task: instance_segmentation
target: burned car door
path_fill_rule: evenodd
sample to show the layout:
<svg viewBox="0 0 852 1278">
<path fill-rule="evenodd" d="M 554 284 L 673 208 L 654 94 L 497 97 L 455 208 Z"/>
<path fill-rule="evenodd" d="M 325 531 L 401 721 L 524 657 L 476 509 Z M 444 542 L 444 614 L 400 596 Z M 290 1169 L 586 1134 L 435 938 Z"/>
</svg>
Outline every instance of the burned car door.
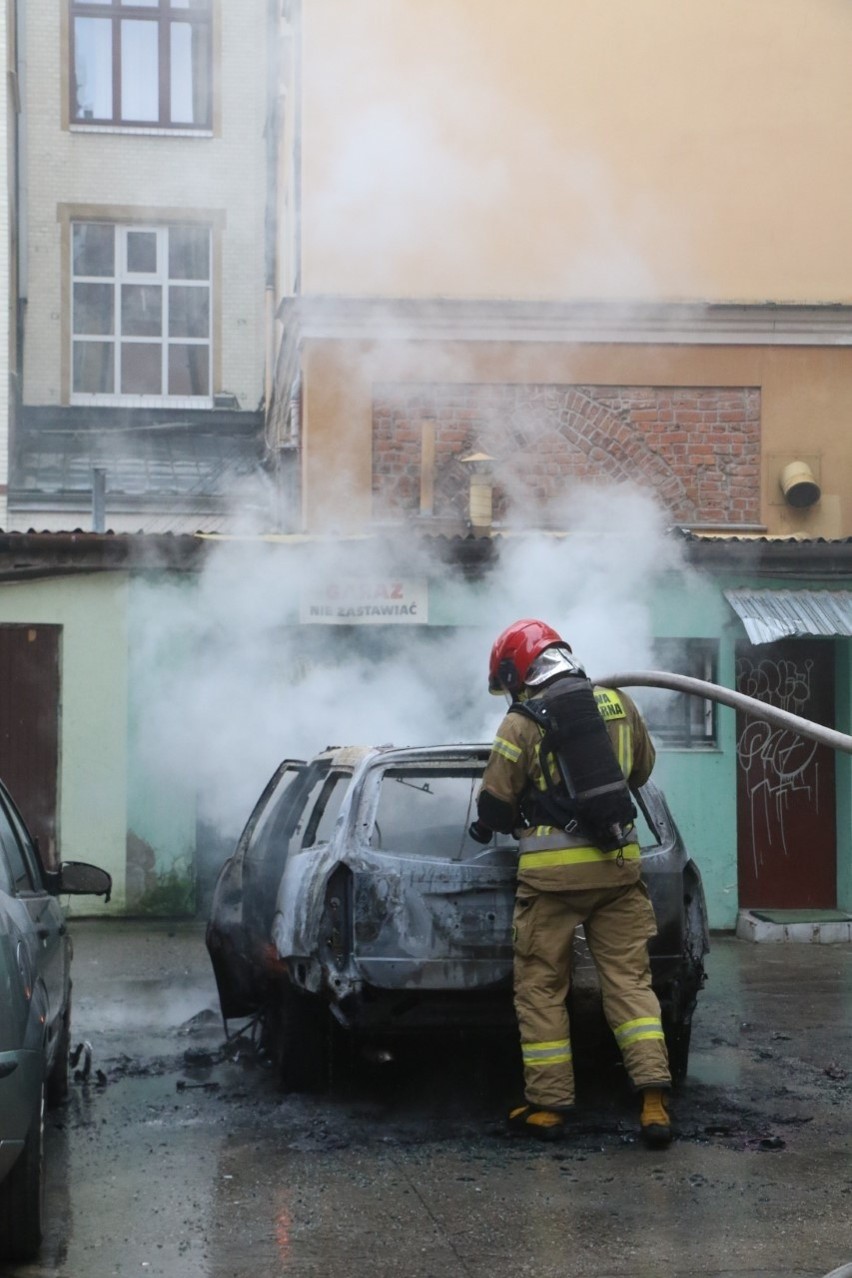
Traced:
<svg viewBox="0 0 852 1278">
<path fill-rule="evenodd" d="M 352 954 L 361 978 L 374 987 L 464 990 L 492 987 L 509 978 L 512 966 L 511 923 L 518 848 L 511 838 L 499 835 L 487 848 L 471 839 L 467 829 L 476 812 L 475 799 L 481 778 L 482 763 L 467 765 L 414 760 L 374 768 L 365 783 L 358 823 L 369 850 L 362 863 L 352 865 Z"/>
<path fill-rule="evenodd" d="M 299 820 L 306 783 L 306 765 L 302 760 L 287 759 L 280 764 L 262 792 L 242 832 L 233 854 L 223 865 L 216 883 L 206 937 L 224 1018 L 249 1016 L 261 1004 L 264 995 L 263 972 L 269 957 L 269 928 L 275 896 L 289 847 L 290 838 Z"/>
</svg>

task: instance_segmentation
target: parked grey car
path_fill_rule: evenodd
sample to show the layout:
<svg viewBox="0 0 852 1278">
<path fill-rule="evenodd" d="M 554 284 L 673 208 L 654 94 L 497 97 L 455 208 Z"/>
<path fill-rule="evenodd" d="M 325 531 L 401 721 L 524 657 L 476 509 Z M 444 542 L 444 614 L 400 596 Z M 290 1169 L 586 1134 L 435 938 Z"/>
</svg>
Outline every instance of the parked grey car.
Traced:
<svg viewBox="0 0 852 1278">
<path fill-rule="evenodd" d="M 225 1020 L 255 1017 L 287 1089 L 318 1089 L 328 1080 L 329 1047 L 345 1030 L 350 1042 L 374 1048 L 404 1035 L 449 1027 L 496 1029 L 513 1026 L 511 925 L 518 850 L 514 838 L 498 834 L 485 848 L 467 835 L 490 746 L 462 744 L 424 748 L 355 748 L 327 750 L 309 762 L 285 760 L 268 783 L 217 882 L 206 937 Z M 699 868 L 688 856 L 662 792 L 650 782 L 636 792 L 643 874 L 657 914 L 658 934 L 651 944 L 652 981 L 660 999 L 673 1073 L 678 1082 L 686 1075 L 692 1015 L 704 977 L 703 961 L 710 944 Z M 603 1023 L 596 974 L 580 930 L 575 945 L 571 1017 L 595 1021 L 612 1047 L 611 1036 Z"/>
<path fill-rule="evenodd" d="M 110 895 L 111 876 L 96 867 L 77 862 L 63 864 L 59 871 L 45 872 L 38 850 L 6 788 L 0 782 L 0 1261 L 26 1261 L 36 1256 L 42 1237 L 44 1201 L 43 1160 L 44 1114 L 46 1104 L 58 1104 L 67 1097 L 71 1014 L 71 943 L 58 894 Z"/>
</svg>

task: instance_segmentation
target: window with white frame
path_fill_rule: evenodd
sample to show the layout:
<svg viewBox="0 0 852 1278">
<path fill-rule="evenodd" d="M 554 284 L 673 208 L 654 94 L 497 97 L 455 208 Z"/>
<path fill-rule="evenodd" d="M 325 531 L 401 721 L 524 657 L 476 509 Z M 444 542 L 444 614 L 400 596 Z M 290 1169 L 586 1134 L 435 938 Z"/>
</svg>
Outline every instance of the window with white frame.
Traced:
<svg viewBox="0 0 852 1278">
<path fill-rule="evenodd" d="M 211 394 L 211 229 L 204 225 L 150 226 L 81 221 L 72 223 L 72 403 L 93 403 L 144 398 L 150 403 L 189 399 L 198 407 L 209 406 Z"/>
<path fill-rule="evenodd" d="M 71 120 L 72 124 L 173 129 L 210 129 L 212 120 L 212 0 L 70 0 Z"/>
<path fill-rule="evenodd" d="M 648 727 L 657 743 L 664 748 L 685 749 L 714 747 L 716 743 L 716 720 L 715 703 L 703 697 L 666 690 L 652 692 L 643 690 L 643 711 Z M 660 639 L 654 643 L 654 667 L 661 671 L 689 676 L 709 682 L 715 682 L 718 657 L 718 641 L 702 639 Z"/>
</svg>

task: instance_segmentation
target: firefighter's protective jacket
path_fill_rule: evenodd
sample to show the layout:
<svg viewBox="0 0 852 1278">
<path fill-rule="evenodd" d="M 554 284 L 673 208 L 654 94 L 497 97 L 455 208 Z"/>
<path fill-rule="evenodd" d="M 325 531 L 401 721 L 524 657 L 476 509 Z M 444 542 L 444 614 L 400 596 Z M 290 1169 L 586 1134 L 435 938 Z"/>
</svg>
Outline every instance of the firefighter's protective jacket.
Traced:
<svg viewBox="0 0 852 1278">
<path fill-rule="evenodd" d="M 586 837 L 545 824 L 522 828 L 521 804 L 530 787 L 543 792 L 546 788 L 540 748 L 544 733 L 542 728 L 528 716 L 510 710 L 500 724 L 484 774 L 479 797 L 479 814 L 485 825 L 519 832 L 519 880 L 541 891 L 579 890 L 634 883 L 640 875 L 639 843 L 631 842 L 616 852 L 605 852 L 591 844 Z M 624 776 L 632 787 L 639 787 L 649 778 L 655 761 L 655 751 L 642 716 L 629 696 L 620 690 L 595 687 L 595 696 Z M 498 810 L 504 818 L 498 827 L 493 817 Z"/>
</svg>

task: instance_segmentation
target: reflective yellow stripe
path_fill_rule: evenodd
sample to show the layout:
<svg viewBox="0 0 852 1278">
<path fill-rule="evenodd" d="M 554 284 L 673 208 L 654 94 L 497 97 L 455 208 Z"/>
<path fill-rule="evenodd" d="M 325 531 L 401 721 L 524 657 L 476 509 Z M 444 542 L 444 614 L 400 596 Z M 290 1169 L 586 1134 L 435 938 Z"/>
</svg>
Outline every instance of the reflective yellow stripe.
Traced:
<svg viewBox="0 0 852 1278">
<path fill-rule="evenodd" d="M 632 735 L 628 723 L 624 722 L 618 724 L 617 735 L 617 753 L 619 765 L 625 777 L 629 776 L 632 769 Z"/>
<path fill-rule="evenodd" d="M 661 1021 L 654 1017 L 644 1017 L 627 1022 L 615 1028 L 613 1032 L 619 1045 L 630 1042 L 653 1039 L 657 1040 L 664 1039 Z"/>
<path fill-rule="evenodd" d="M 553 1041 L 527 1044 L 522 1044 L 522 1058 L 525 1065 L 530 1064 L 549 1065 L 565 1063 L 572 1060 L 572 1052 L 570 1042 L 566 1040 L 557 1040 Z"/>
<path fill-rule="evenodd" d="M 493 747 L 493 752 L 505 758 L 511 762 L 518 762 L 522 753 L 521 748 L 509 742 L 502 738 L 497 737 L 494 742 Z"/>
<path fill-rule="evenodd" d="M 572 864 L 584 864 L 617 861 L 620 857 L 627 861 L 640 861 L 640 850 L 638 844 L 632 843 L 621 849 L 605 852 L 591 846 L 525 853 L 519 857 L 519 866 L 520 870 Z"/>
</svg>

